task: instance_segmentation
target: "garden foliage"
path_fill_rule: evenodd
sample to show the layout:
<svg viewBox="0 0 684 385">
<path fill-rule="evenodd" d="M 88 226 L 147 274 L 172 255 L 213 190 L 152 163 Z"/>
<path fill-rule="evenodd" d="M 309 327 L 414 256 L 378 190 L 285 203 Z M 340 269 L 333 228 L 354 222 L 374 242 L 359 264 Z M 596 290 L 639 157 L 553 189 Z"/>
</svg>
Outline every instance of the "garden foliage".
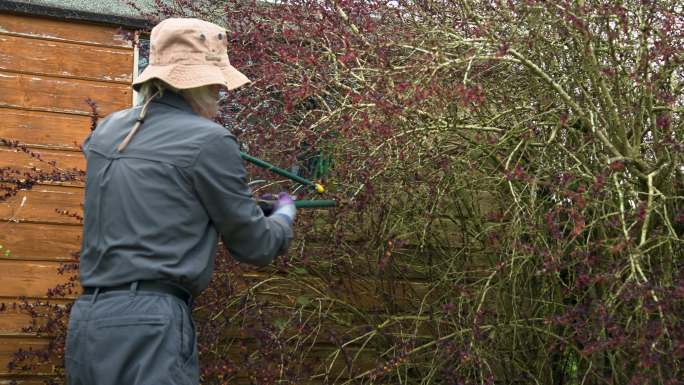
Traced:
<svg viewBox="0 0 684 385">
<path fill-rule="evenodd" d="M 254 81 L 249 86 L 231 95 L 221 117 L 251 155 L 312 173 L 310 159 L 325 160 L 327 192 L 341 203 L 336 210 L 300 213 L 293 248 L 269 270 L 254 270 L 235 263 L 223 250 L 217 255 L 215 279 L 195 307 L 204 384 L 236 383 L 238 378 L 256 384 L 298 384 L 308 381 L 335 384 L 681 384 L 684 377 L 684 97 L 684 8 L 679 1 L 535 1 L 278 1 L 162 1 L 148 17 L 193 16 L 224 24 L 231 34 L 230 62 Z M 250 168 L 251 178 L 274 182 L 254 186 L 257 193 L 294 187 L 261 170 Z"/>
</svg>

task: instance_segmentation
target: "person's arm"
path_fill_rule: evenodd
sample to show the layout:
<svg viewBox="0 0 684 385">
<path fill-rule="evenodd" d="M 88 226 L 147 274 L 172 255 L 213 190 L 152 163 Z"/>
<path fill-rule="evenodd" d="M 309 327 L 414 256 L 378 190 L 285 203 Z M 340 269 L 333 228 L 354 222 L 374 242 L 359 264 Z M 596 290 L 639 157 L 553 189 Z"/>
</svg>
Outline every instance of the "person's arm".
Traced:
<svg viewBox="0 0 684 385">
<path fill-rule="evenodd" d="M 218 136 L 207 142 L 201 149 L 193 168 L 193 183 L 201 201 L 208 213 L 213 224 L 220 233 L 227 248 L 233 257 L 239 261 L 258 266 L 264 266 L 270 263 L 275 256 L 285 252 L 292 237 L 292 230 L 289 222 L 283 215 L 264 216 L 262 211 L 253 199 L 247 184 L 247 175 L 239 152 L 239 148 L 233 136 L 227 133 Z"/>
</svg>

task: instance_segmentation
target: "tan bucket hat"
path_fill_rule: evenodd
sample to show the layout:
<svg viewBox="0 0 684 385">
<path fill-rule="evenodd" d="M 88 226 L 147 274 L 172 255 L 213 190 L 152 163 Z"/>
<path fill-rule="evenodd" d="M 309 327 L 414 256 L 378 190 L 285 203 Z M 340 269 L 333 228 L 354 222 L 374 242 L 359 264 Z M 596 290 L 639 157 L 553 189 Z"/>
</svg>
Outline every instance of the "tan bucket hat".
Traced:
<svg viewBox="0 0 684 385">
<path fill-rule="evenodd" d="M 155 78 L 159 79 L 178 89 L 186 89 L 216 84 L 225 86 L 230 90 L 237 88 L 249 82 L 249 79 L 230 64 L 227 52 L 228 44 L 228 37 L 225 29 L 215 24 L 194 18 L 169 18 L 159 23 L 152 29 L 150 43 L 150 64 L 133 83 L 133 88 L 138 90 L 142 83 Z"/>
</svg>

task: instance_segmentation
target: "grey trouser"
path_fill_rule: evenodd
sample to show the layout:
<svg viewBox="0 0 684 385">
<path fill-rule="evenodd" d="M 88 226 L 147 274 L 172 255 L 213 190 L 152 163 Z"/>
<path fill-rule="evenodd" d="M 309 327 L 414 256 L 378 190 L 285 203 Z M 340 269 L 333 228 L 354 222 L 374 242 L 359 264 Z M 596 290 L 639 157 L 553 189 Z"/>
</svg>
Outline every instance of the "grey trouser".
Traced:
<svg viewBox="0 0 684 385">
<path fill-rule="evenodd" d="M 111 291 L 80 296 L 72 307 L 67 333 L 65 359 L 67 385 L 199 385 L 199 374 L 195 332 L 189 308 L 183 301 L 173 295 L 137 290 L 132 286 L 130 291 Z"/>
</svg>

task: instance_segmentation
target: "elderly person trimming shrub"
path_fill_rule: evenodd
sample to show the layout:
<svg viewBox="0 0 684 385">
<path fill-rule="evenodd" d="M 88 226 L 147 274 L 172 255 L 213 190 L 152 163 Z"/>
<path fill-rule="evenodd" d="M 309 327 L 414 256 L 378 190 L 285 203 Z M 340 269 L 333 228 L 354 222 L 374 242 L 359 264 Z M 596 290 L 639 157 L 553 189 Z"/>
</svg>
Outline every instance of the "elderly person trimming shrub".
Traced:
<svg viewBox="0 0 684 385">
<path fill-rule="evenodd" d="M 67 334 L 66 361 L 67 382 L 71 385 L 110 385 L 199 384 L 199 375 L 195 332 L 191 317 L 192 299 L 208 286 L 213 268 L 213 259 L 219 234 L 234 258 L 253 265 L 268 265 L 275 256 L 288 248 L 296 209 L 288 194 L 281 194 L 272 216 L 266 217 L 253 199 L 246 183 L 246 174 L 235 139 L 228 130 L 210 120 L 216 114 L 219 92 L 222 87 L 232 90 L 250 81 L 228 63 L 226 30 L 219 26 L 196 19 L 167 19 L 152 29 L 150 64 L 133 85 L 144 97 L 144 105 L 113 113 L 104 119 L 83 145 L 87 166 L 83 237 L 80 264 L 80 277 L 84 292 L 73 305 Z"/>
</svg>

